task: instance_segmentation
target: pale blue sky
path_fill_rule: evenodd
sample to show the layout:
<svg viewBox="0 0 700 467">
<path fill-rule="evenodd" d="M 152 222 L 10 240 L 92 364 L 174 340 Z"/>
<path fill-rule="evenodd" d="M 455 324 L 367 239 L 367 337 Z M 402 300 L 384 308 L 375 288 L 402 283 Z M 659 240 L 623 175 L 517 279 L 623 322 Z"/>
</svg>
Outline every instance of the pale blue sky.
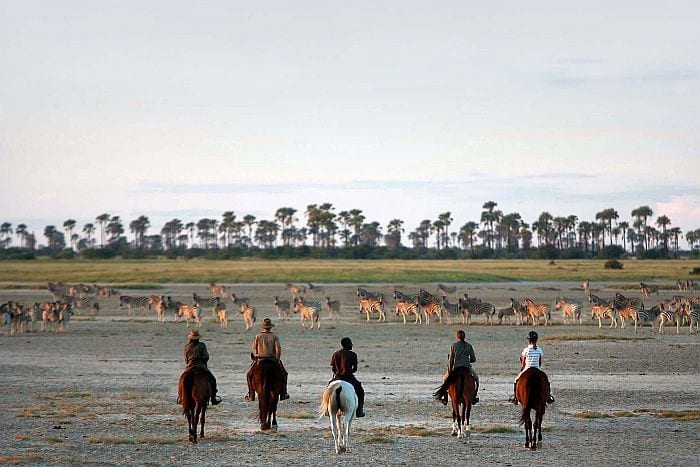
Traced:
<svg viewBox="0 0 700 467">
<path fill-rule="evenodd" d="M 700 2 L 611 2 L 352 2 L 0 1 L 0 158 L 5 176 L 0 187 L 0 221 L 26 222 L 39 233 L 47 222 L 59 225 L 69 217 L 85 223 L 104 211 L 128 220 L 146 213 L 156 228 L 175 216 L 185 221 L 220 215 L 224 210 L 270 219 L 278 207 L 291 206 L 302 212 L 308 204 L 330 202 L 339 210 L 357 208 L 384 225 L 392 218 L 402 218 L 408 229 L 450 210 L 456 226 L 479 218 L 483 202 L 493 199 L 505 213 L 517 211 L 530 223 L 543 211 L 591 220 L 597 211 L 614 206 L 625 220 L 633 208 L 647 204 L 685 231 L 700 227 L 700 27 Z"/>
</svg>

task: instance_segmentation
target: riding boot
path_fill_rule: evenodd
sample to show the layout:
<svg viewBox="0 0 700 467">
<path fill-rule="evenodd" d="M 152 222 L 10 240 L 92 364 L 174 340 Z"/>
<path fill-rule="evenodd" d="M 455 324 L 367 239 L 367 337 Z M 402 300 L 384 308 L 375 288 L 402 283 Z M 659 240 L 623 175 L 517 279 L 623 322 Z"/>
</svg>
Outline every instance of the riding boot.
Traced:
<svg viewBox="0 0 700 467">
<path fill-rule="evenodd" d="M 363 410 L 364 402 L 364 394 L 360 395 L 362 396 L 358 395 L 358 406 L 356 410 L 356 417 L 358 418 L 365 417 L 365 414 Z"/>
<path fill-rule="evenodd" d="M 475 377 L 475 392 L 473 397 L 472 404 L 475 404 L 479 402 L 479 398 L 477 397 L 479 388 L 479 382 L 478 377 Z"/>
<path fill-rule="evenodd" d="M 514 385 L 514 393 L 512 397 L 508 400 L 511 402 L 515 405 L 519 404 L 515 394 L 516 392 L 517 382 L 515 382 Z"/>
<path fill-rule="evenodd" d="M 282 360 L 278 360 L 278 362 L 284 374 L 284 386 L 282 394 L 280 396 L 280 400 L 286 400 L 290 398 L 290 396 L 287 391 L 287 384 L 288 374 L 281 361 Z"/>
<path fill-rule="evenodd" d="M 555 401 L 554 397 L 550 394 L 548 397 L 547 403 L 549 403 L 550 404 L 555 402 Z"/>
<path fill-rule="evenodd" d="M 255 401 L 255 392 L 252 386 L 250 371 L 247 375 L 248 392 L 244 399 L 247 401 Z"/>
</svg>

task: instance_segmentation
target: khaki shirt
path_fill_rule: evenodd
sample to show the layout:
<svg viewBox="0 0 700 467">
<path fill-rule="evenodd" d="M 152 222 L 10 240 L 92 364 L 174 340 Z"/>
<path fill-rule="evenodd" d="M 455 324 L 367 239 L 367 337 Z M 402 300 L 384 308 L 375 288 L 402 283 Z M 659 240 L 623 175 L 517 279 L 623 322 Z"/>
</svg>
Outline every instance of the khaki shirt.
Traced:
<svg viewBox="0 0 700 467">
<path fill-rule="evenodd" d="M 281 348 L 279 340 L 276 334 L 270 332 L 268 333 L 260 333 L 255 336 L 252 348 L 255 356 L 259 358 L 267 358 L 274 357 L 279 359 L 281 356 Z"/>
<path fill-rule="evenodd" d="M 462 341 L 458 341 L 453 343 L 450 350 L 448 366 L 448 371 L 452 371 L 454 368 L 461 367 L 471 368 L 471 363 L 476 362 L 475 354 L 472 346 L 468 342 Z"/>
<path fill-rule="evenodd" d="M 208 369 L 207 364 L 209 357 L 206 345 L 203 342 L 195 341 L 186 344 L 184 348 L 184 355 L 187 369 L 196 366 Z"/>
</svg>

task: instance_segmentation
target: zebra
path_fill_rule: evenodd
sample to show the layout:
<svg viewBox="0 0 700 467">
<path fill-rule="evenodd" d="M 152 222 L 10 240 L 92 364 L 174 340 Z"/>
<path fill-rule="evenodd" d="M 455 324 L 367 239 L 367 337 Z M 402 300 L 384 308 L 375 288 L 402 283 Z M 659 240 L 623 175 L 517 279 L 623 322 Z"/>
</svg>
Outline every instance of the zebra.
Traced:
<svg viewBox="0 0 700 467">
<path fill-rule="evenodd" d="M 638 308 L 631 304 L 628 304 L 622 308 L 617 310 L 617 314 L 620 320 L 621 326 L 624 330 L 625 324 L 625 319 L 631 319 L 634 323 L 635 335 L 637 332 Z"/>
<path fill-rule="evenodd" d="M 226 295 L 225 294 L 226 287 L 222 285 L 222 286 L 217 285 L 213 282 L 210 282 L 208 286 L 207 287 L 208 291 L 209 289 L 213 295 L 222 298 Z"/>
<path fill-rule="evenodd" d="M 0 335 L 4 334 L 3 333 L 2 329 L 8 328 L 7 334 L 8 336 L 12 334 L 12 327 L 13 315 L 14 303 L 11 301 L 9 301 L 4 303 L 0 304 Z"/>
<path fill-rule="evenodd" d="M 379 314 L 377 321 L 386 321 L 386 316 L 384 311 L 383 302 L 380 300 L 368 298 L 363 298 L 359 300 L 360 312 L 366 313 L 366 321 L 369 322 L 371 313 L 376 312 Z"/>
<path fill-rule="evenodd" d="M 572 317 L 575 324 L 577 320 L 579 325 L 583 324 L 582 323 L 581 312 L 581 308 L 580 304 L 568 301 L 562 297 L 558 297 L 555 302 L 555 308 L 562 311 L 562 316 L 564 324 L 568 326 L 568 318 Z"/>
<path fill-rule="evenodd" d="M 494 305 L 477 298 L 471 298 L 465 293 L 461 304 L 463 316 L 465 316 L 467 320 L 467 325 L 470 325 L 472 315 L 484 315 L 486 318 L 485 325 L 492 325 L 492 318 L 495 314 L 496 310 Z M 466 309 L 466 315 L 464 314 Z"/>
<path fill-rule="evenodd" d="M 441 298 L 441 307 L 442 311 L 445 315 L 449 324 L 451 324 L 451 316 L 459 316 L 461 313 L 459 302 L 455 303 L 450 303 L 445 294 Z"/>
<path fill-rule="evenodd" d="M 516 324 L 523 325 L 525 324 L 525 320 L 530 321 L 530 315 L 527 307 L 523 306 L 520 302 L 513 298 L 510 298 L 511 307 L 516 317 Z"/>
<path fill-rule="evenodd" d="M 700 330 L 700 304 L 697 303 L 693 303 L 689 305 L 690 307 L 689 318 L 690 324 L 689 326 L 690 330 L 690 334 L 693 334 L 693 325 L 695 325 L 695 332 L 699 332 L 697 331 Z"/>
<path fill-rule="evenodd" d="M 247 297 L 239 297 L 234 293 L 230 293 L 234 306 L 238 305 L 242 307 L 243 304 L 247 304 L 250 305 L 250 299 Z"/>
<path fill-rule="evenodd" d="M 456 286 L 449 286 L 442 284 L 438 283 L 437 285 L 437 289 L 445 294 L 454 293 L 456 292 L 457 288 Z"/>
<path fill-rule="evenodd" d="M 680 324 L 685 315 L 685 310 L 683 305 L 675 307 L 670 303 L 661 303 L 659 307 L 660 311 L 659 316 L 659 333 L 663 335 L 663 329 L 666 323 L 672 324 L 676 325 L 677 334 L 680 334 Z"/>
<path fill-rule="evenodd" d="M 647 309 L 642 307 L 642 308 L 637 310 L 637 320 L 640 324 L 640 326 L 643 330 L 644 323 L 648 322 L 653 330 L 655 321 L 659 319 L 660 309 L 660 305 L 655 305 L 654 307 Z"/>
<path fill-rule="evenodd" d="M 96 293 L 97 298 L 104 297 L 109 298 L 114 295 L 118 295 L 119 291 L 118 290 L 111 287 L 100 287 Z"/>
<path fill-rule="evenodd" d="M 56 332 L 64 332 L 68 329 L 71 317 L 73 313 L 72 308 L 73 308 L 71 304 L 65 303 L 60 307 L 58 317 L 58 328 Z"/>
<path fill-rule="evenodd" d="M 583 281 L 582 286 L 583 291 L 587 294 L 590 293 L 590 280 L 587 279 Z"/>
<path fill-rule="evenodd" d="M 274 296 L 274 305 L 279 318 L 279 319 L 283 319 L 283 314 L 285 320 L 289 316 L 290 302 L 286 300 L 278 300 L 278 296 Z"/>
<path fill-rule="evenodd" d="M 315 321 L 318 330 L 320 327 L 320 312 L 321 306 L 320 302 L 314 301 L 306 301 L 303 297 L 299 297 L 294 300 L 294 312 L 300 314 L 302 327 L 306 330 L 306 323 L 307 319 L 310 323 L 309 329 L 312 330 Z"/>
<path fill-rule="evenodd" d="M 403 317 L 403 323 L 406 324 L 406 317 L 410 314 L 414 314 L 415 316 L 414 324 L 422 324 L 422 319 L 418 310 L 418 306 L 415 302 L 400 301 L 396 301 L 396 313 L 397 317 L 400 313 Z"/>
<path fill-rule="evenodd" d="M 256 320 L 256 310 L 246 302 L 241 303 L 241 309 L 240 313 L 243 315 L 245 326 L 246 331 L 252 328 Z"/>
<path fill-rule="evenodd" d="M 66 295 L 69 288 L 60 282 L 58 283 L 48 282 L 47 287 L 48 290 L 52 295 L 55 301 Z"/>
<path fill-rule="evenodd" d="M 510 307 L 502 308 L 498 310 L 498 324 L 500 325 L 502 322 L 503 318 L 505 318 L 507 322 L 511 318 L 509 317 L 514 316 L 515 312 L 512 306 Z"/>
<path fill-rule="evenodd" d="M 284 290 L 289 290 L 291 294 L 293 299 L 296 299 L 299 295 L 307 293 L 306 292 L 306 287 L 304 286 L 295 285 L 290 283 L 287 283 L 284 288 Z"/>
<path fill-rule="evenodd" d="M 307 289 L 314 297 L 316 294 L 316 292 L 321 293 L 325 292 L 323 287 L 319 285 L 315 285 L 311 283 L 307 283 Z"/>
<path fill-rule="evenodd" d="M 192 306 L 188 305 L 180 305 L 178 309 L 178 316 L 183 316 L 186 322 L 186 326 L 189 327 L 190 325 L 190 320 L 194 321 L 195 326 L 201 327 L 201 323 L 200 308 L 196 305 Z"/>
<path fill-rule="evenodd" d="M 405 294 L 402 292 L 398 290 L 394 290 L 393 293 L 393 297 L 396 301 L 410 303 L 414 303 L 418 297 L 418 294 Z"/>
<path fill-rule="evenodd" d="M 333 313 L 334 311 L 338 313 L 340 312 L 340 302 L 337 300 L 330 301 L 330 296 L 326 296 L 326 304 L 329 315 L 329 319 L 333 317 Z"/>
<path fill-rule="evenodd" d="M 535 304 L 533 300 L 529 298 L 525 298 L 523 301 L 523 304 L 527 309 L 532 319 L 534 325 L 539 325 L 540 316 L 544 317 L 545 322 L 544 326 L 550 325 L 549 320 L 551 317 L 551 311 L 549 305 L 545 304 Z"/>
<path fill-rule="evenodd" d="M 179 301 L 174 301 L 171 296 L 167 296 L 165 302 L 165 309 L 173 312 L 173 321 L 175 322 L 179 321 L 180 314 L 179 313 L 179 308 L 185 304 Z"/>
<path fill-rule="evenodd" d="M 149 310 L 152 305 L 152 301 L 150 297 L 140 296 L 134 297 L 126 295 L 119 296 L 119 307 L 127 306 L 128 310 L 128 316 L 135 316 L 134 308 L 141 308 L 145 309 L 147 306 Z"/>
<path fill-rule="evenodd" d="M 373 299 L 384 302 L 383 301 L 383 294 L 380 292 L 370 292 L 363 288 L 357 288 L 357 296 L 362 299 Z"/>
<path fill-rule="evenodd" d="M 611 307 L 612 305 L 612 300 L 604 299 L 597 296 L 593 294 L 589 293 L 589 303 L 592 303 L 593 305 L 605 307 Z"/>
<path fill-rule="evenodd" d="M 615 316 L 615 309 L 610 306 L 594 305 L 592 308 L 592 320 L 597 318 L 599 323 L 599 328 L 602 327 L 602 319 L 609 318 L 611 319 L 611 323 L 610 328 L 614 327 L 617 328 L 617 320 Z"/>
<path fill-rule="evenodd" d="M 658 296 L 659 294 L 659 290 L 658 286 L 654 285 L 655 286 L 650 286 L 644 282 L 640 282 L 640 290 L 641 294 L 645 297 L 649 297 L 653 292 L 654 293 Z"/>
<path fill-rule="evenodd" d="M 99 303 L 96 297 L 83 297 L 81 298 L 77 298 L 72 301 L 73 306 L 77 309 L 89 309 L 89 316 L 95 316 L 99 313 L 100 307 Z"/>
<path fill-rule="evenodd" d="M 193 299 L 194 305 L 199 307 L 203 309 L 207 308 L 211 308 L 212 312 L 212 316 L 218 320 L 217 311 L 218 308 L 222 302 L 221 298 L 217 296 L 210 298 L 205 298 L 193 293 Z"/>
</svg>

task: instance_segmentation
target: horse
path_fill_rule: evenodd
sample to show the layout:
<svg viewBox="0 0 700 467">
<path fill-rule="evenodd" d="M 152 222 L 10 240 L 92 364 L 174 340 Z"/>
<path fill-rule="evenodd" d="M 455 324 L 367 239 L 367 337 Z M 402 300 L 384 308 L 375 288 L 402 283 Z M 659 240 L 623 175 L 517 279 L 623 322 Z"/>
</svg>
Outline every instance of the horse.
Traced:
<svg viewBox="0 0 700 467">
<path fill-rule="evenodd" d="M 207 406 L 211 398 L 212 390 L 206 373 L 204 369 L 197 367 L 192 367 L 184 371 L 179 379 L 178 394 L 178 403 L 182 405 L 183 413 L 188 421 L 189 442 L 197 445 L 197 427 L 200 422 L 201 416 L 201 429 L 199 435 L 200 438 L 204 438 L 204 432 L 205 418 Z"/>
<path fill-rule="evenodd" d="M 549 382 L 545 373 L 541 370 L 537 368 L 531 367 L 524 372 L 520 377 L 516 385 L 516 398 L 521 405 L 522 409 L 520 420 L 520 424 L 525 424 L 526 440 L 525 446 L 535 451 L 538 440 L 541 448 L 542 434 L 541 427 L 546 408 L 546 403 L 549 398 L 550 392 Z M 534 430 L 530 414 L 530 410 L 535 410 Z"/>
<path fill-rule="evenodd" d="M 330 419 L 331 429 L 335 444 L 335 449 L 336 453 L 347 452 L 350 450 L 350 430 L 352 422 L 355 419 L 358 402 L 358 398 L 352 384 L 341 380 L 337 380 L 329 383 L 322 396 L 322 400 L 319 409 L 319 419 L 327 415 Z"/>
<path fill-rule="evenodd" d="M 469 370 L 464 367 L 456 367 L 448 376 L 445 381 L 433 394 L 434 398 L 447 406 L 448 396 L 452 404 L 452 416 L 453 420 L 452 431 L 452 436 L 470 439 L 471 430 L 469 423 L 472 405 L 472 401 L 475 393 L 475 381 Z"/>
<path fill-rule="evenodd" d="M 280 395 L 283 395 L 285 374 L 274 359 L 258 359 L 253 368 L 251 374 L 251 380 L 252 386 L 257 395 L 258 399 L 260 428 L 263 431 L 277 431 L 276 413 Z M 256 359 L 252 353 L 251 355 L 252 360 Z"/>
</svg>

